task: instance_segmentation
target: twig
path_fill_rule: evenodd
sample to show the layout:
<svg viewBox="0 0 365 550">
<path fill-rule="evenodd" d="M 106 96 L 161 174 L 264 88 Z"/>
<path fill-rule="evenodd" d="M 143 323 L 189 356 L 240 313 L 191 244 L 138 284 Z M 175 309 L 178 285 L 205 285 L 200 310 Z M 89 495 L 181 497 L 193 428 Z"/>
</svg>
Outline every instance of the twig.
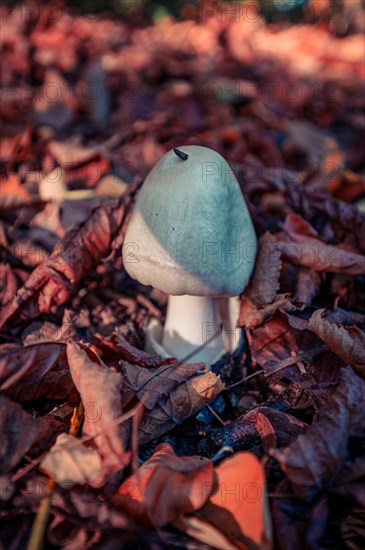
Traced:
<svg viewBox="0 0 365 550">
<path fill-rule="evenodd" d="M 274 368 L 265 374 L 265 378 L 269 377 L 278 372 L 288 367 L 296 364 L 305 360 L 310 359 L 313 355 L 317 355 L 327 350 L 327 346 L 321 345 L 313 349 L 308 352 L 300 353 L 293 357 L 289 357 L 277 363 Z"/>
<path fill-rule="evenodd" d="M 175 368 L 184 364 L 195 355 L 205 348 L 208 344 L 221 334 L 222 330 L 222 324 L 220 329 L 215 332 L 206 342 L 198 347 L 186 356 L 181 360 L 176 363 L 167 366 L 160 371 L 155 373 L 138 388 L 134 390 L 139 393 L 146 385 L 150 383 L 150 381 L 156 377 L 161 375 L 166 371 L 172 368 Z"/>
<path fill-rule="evenodd" d="M 55 480 L 49 477 L 46 489 L 46 496 L 42 499 L 33 524 L 27 547 L 27 550 L 40 550 L 43 548 L 45 533 L 49 519 L 52 497 L 56 489 L 57 484 Z M 84 413 L 84 409 L 81 401 L 77 409 L 75 407 L 71 421 L 71 425 L 68 433 L 72 436 L 76 437 L 82 422 Z"/>
<path fill-rule="evenodd" d="M 235 383 L 231 384 L 231 385 L 226 387 L 224 391 L 230 390 L 231 389 L 259 375 L 260 374 L 264 374 L 264 370 L 262 369 L 260 370 L 255 372 L 247 376 Z"/>
<path fill-rule="evenodd" d="M 208 410 L 212 413 L 219 422 L 225 427 L 226 425 L 222 418 L 219 416 L 209 404 L 206 405 L 206 406 Z"/>
</svg>

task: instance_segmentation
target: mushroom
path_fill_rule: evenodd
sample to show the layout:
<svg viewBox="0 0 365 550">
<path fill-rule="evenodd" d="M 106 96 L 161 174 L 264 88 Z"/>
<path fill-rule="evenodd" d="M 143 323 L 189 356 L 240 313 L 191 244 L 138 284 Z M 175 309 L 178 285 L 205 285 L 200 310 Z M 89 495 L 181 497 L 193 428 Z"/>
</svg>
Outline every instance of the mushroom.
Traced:
<svg viewBox="0 0 365 550">
<path fill-rule="evenodd" d="M 236 297 L 245 289 L 253 270 L 257 247 L 256 235 L 247 206 L 236 178 L 225 159 L 212 149 L 200 146 L 187 145 L 167 152 L 148 174 L 139 193 L 126 233 L 123 249 L 123 264 L 129 275 L 144 285 L 151 285 L 169 295 L 166 319 L 163 330 L 154 323 L 147 340 L 154 342 L 154 350 L 165 356 L 174 356 L 181 360 L 194 351 L 194 360 L 212 364 L 226 352 L 225 340 L 229 341 L 232 348 L 232 336 L 217 331 L 225 317 L 224 328 L 229 330 L 229 297 Z"/>
</svg>

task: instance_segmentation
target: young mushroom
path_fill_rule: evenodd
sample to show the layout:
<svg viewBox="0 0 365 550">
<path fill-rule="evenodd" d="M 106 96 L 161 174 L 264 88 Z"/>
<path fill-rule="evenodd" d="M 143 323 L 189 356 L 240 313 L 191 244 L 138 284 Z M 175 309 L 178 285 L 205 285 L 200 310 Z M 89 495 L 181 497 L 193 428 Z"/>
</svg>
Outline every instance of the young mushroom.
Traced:
<svg viewBox="0 0 365 550">
<path fill-rule="evenodd" d="M 125 268 L 131 277 L 143 284 L 153 286 L 169 295 L 166 319 L 162 335 L 158 335 L 158 328 L 155 323 L 147 339 L 153 342 L 154 351 L 166 356 L 172 356 L 182 359 L 206 343 L 193 357 L 193 361 L 203 361 L 210 366 L 224 354 L 226 333 L 220 333 L 219 328 L 225 318 L 229 317 L 229 297 L 236 297 L 245 289 L 253 270 L 257 247 L 256 235 L 247 206 L 238 183 L 229 165 L 221 155 L 211 149 L 200 146 L 187 145 L 167 152 L 148 174 L 139 193 L 126 233 L 123 249 L 123 260 Z M 223 329 L 229 330 L 229 323 L 226 319 Z"/>
</svg>

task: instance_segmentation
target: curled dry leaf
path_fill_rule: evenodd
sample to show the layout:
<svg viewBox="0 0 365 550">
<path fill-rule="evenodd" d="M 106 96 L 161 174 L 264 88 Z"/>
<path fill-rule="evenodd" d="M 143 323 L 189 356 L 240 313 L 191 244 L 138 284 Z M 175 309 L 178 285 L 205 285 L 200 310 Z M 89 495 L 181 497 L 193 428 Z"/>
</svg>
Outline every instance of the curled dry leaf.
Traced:
<svg viewBox="0 0 365 550">
<path fill-rule="evenodd" d="M 240 416 L 222 429 L 216 430 L 213 434 L 213 440 L 220 446 L 230 446 L 236 449 L 249 449 L 259 445 L 261 440 L 264 445 L 272 446 L 275 438 L 278 447 L 286 446 L 307 429 L 307 425 L 292 415 L 266 406 L 260 406 Z M 270 426 L 275 430 L 273 434 Z"/>
<path fill-rule="evenodd" d="M 38 455 L 54 442 L 56 435 L 62 430 L 62 424 L 50 418 L 36 417 L 24 411 L 20 405 L 2 395 L 0 398 L 0 473 L 4 473 L 8 472 L 15 466 L 29 453 L 33 455 Z"/>
<path fill-rule="evenodd" d="M 177 363 L 177 359 L 173 358 L 164 358 L 158 355 L 152 355 L 131 345 L 125 338 L 115 331 L 110 339 L 106 339 L 100 335 L 96 335 L 96 345 L 103 351 L 118 359 L 122 359 L 131 364 L 135 364 L 144 367 L 155 367 L 163 365 L 171 365 Z"/>
<path fill-rule="evenodd" d="M 288 312 L 296 311 L 296 307 L 289 298 L 290 294 L 278 294 L 275 298 L 273 303 L 267 305 L 257 310 L 251 310 L 247 315 L 244 305 L 241 309 L 241 313 L 243 318 L 243 326 L 247 329 L 252 329 L 261 325 L 267 321 L 273 318 L 275 314 L 278 310 Z"/>
<path fill-rule="evenodd" d="M 339 385 L 331 393 L 327 404 L 321 409 L 317 418 L 305 434 L 299 436 L 288 448 L 271 450 L 270 454 L 275 457 L 288 477 L 295 492 L 299 497 L 310 500 L 322 489 L 331 483 L 342 467 L 346 458 L 348 442 L 351 435 L 364 429 L 365 423 L 363 412 L 365 405 L 365 383 L 350 367 L 346 367 L 342 371 Z"/>
<path fill-rule="evenodd" d="M 44 396 L 50 399 L 58 400 L 65 399 L 72 401 L 75 397 L 74 385 L 67 364 L 65 348 L 62 344 L 42 344 L 25 347 L 14 343 L 0 345 L 0 389 L 7 392 L 13 400 L 20 402 L 32 400 Z"/>
<path fill-rule="evenodd" d="M 168 443 L 161 443 L 156 449 L 152 457 L 143 464 L 136 473 L 125 480 L 118 492 L 117 503 L 127 512 L 140 521 L 160 527 L 172 522 L 184 513 L 191 513 L 202 507 L 208 498 L 213 488 L 213 463 L 208 459 L 200 456 L 180 457 L 175 454 L 173 449 Z"/>
<path fill-rule="evenodd" d="M 266 490 L 265 473 L 263 466 L 254 454 L 246 452 L 239 452 L 223 461 L 215 470 L 216 477 L 213 493 L 206 504 L 193 515 L 182 517 L 174 524 L 189 535 L 213 547 L 223 550 L 249 550 L 254 549 L 269 550 L 273 543 L 271 522 L 268 499 Z"/>
<path fill-rule="evenodd" d="M 279 289 L 279 278 L 282 264 L 279 247 L 274 237 L 268 231 L 259 239 L 258 248 L 258 253 L 253 274 L 249 284 L 245 290 L 242 298 L 240 315 L 238 325 L 248 328 L 253 328 L 257 326 L 273 316 L 274 312 L 281 307 L 277 302 L 275 306 L 272 304 Z"/>
<path fill-rule="evenodd" d="M 365 274 L 365 256 L 338 246 L 324 243 L 320 238 L 318 234 L 302 217 L 297 214 L 290 214 L 287 217 L 284 227 L 286 233 L 279 233 L 274 236 L 278 239 L 278 244 L 282 259 L 291 263 L 318 271 L 326 271 L 338 273 L 346 273 L 352 275 L 361 275 Z"/>
<path fill-rule="evenodd" d="M 177 366 L 162 366 L 156 369 L 150 369 L 122 362 L 121 366 L 124 382 L 130 389 L 143 403 L 147 409 L 151 409 L 168 395 L 180 384 L 203 369 L 205 365 L 204 363 L 188 364 L 181 364 Z"/>
<path fill-rule="evenodd" d="M 297 304 L 299 309 L 303 309 L 310 306 L 313 300 L 318 294 L 320 290 L 321 280 L 321 276 L 314 270 L 303 267 L 299 267 L 298 270 L 295 293 L 293 298 L 293 302 Z"/>
<path fill-rule="evenodd" d="M 12 300 L 16 292 L 21 285 L 21 281 L 16 272 L 9 264 L 4 263 L 0 263 L 0 306 L 3 307 Z"/>
<path fill-rule="evenodd" d="M 322 193 L 314 192 L 310 192 L 308 195 L 311 207 L 317 210 L 329 218 L 336 233 L 336 242 L 343 242 L 345 236 L 348 243 L 349 237 L 351 233 L 353 243 L 360 252 L 365 253 L 365 214 L 358 209 L 356 205 L 350 204 Z"/>
<path fill-rule="evenodd" d="M 336 322 L 332 322 L 324 317 L 325 309 L 319 309 L 310 317 L 310 325 L 316 334 L 323 340 L 330 350 L 342 359 L 346 364 L 350 364 L 358 375 L 365 379 L 365 335 L 359 327 L 354 326 L 346 327 L 338 325 Z"/>
<path fill-rule="evenodd" d="M 281 268 L 280 251 L 277 243 L 274 237 L 268 231 L 259 239 L 258 248 L 258 254 L 256 259 L 254 271 L 251 280 L 244 293 L 245 297 L 251 300 L 256 306 L 260 307 L 270 303 L 273 301 L 279 289 L 279 279 Z"/>
<path fill-rule="evenodd" d="M 224 389 L 224 385 L 220 378 L 211 372 L 200 376 L 196 376 L 186 381 L 181 383 L 171 392 L 169 396 L 160 401 L 148 414 L 144 416 L 139 427 L 139 440 L 141 444 L 148 442 L 155 437 L 164 433 L 171 429 L 177 424 L 195 414 Z"/>
<path fill-rule="evenodd" d="M 102 466 L 101 459 L 97 451 L 86 447 L 79 441 L 72 436 L 67 434 L 60 434 L 49 452 L 40 464 L 41 469 L 54 479 L 59 486 L 69 489 L 76 484 L 92 484 L 94 480 L 98 480 Z"/>
<path fill-rule="evenodd" d="M 49 142 L 48 148 L 50 153 L 63 168 L 74 168 L 98 157 L 99 155 L 98 151 L 83 146 L 75 140 L 63 141 L 54 141 Z"/>
<path fill-rule="evenodd" d="M 63 304 L 69 297 L 71 292 L 76 289 L 80 281 L 109 251 L 113 239 L 120 230 L 125 218 L 127 210 L 131 200 L 129 195 L 128 199 L 115 201 L 96 209 L 85 223 L 79 227 L 69 230 L 64 237 L 56 246 L 51 255 L 35 268 L 26 282 L 0 314 L 0 327 L 10 320 L 15 324 L 21 321 L 28 320 L 41 312 L 49 312 L 51 306 Z"/>
<path fill-rule="evenodd" d="M 9 208 L 17 205 L 26 203 L 30 202 L 30 196 L 25 187 L 21 185 L 19 177 L 17 174 L 10 174 L 7 179 L 1 178 L 0 181 L 0 209 Z"/>
<path fill-rule="evenodd" d="M 295 328 L 290 324 L 288 318 L 285 314 L 278 312 L 273 318 L 254 330 L 251 335 L 251 345 L 252 355 L 259 365 L 263 367 L 265 374 L 269 375 L 273 374 L 278 367 L 282 369 L 279 374 L 288 377 L 296 377 L 300 376 L 300 370 L 295 365 L 301 361 L 305 360 L 309 360 L 318 353 L 326 349 L 320 339 L 312 331 Z M 287 362 L 287 368 L 285 368 L 285 362 Z"/>
<path fill-rule="evenodd" d="M 121 397 L 123 381 L 120 373 L 114 372 L 109 368 L 90 350 L 81 349 L 76 343 L 69 341 L 67 345 L 67 355 L 73 380 L 81 396 L 85 412 L 85 418 L 83 428 L 83 435 L 94 436 L 94 441 L 102 460 L 103 469 L 101 473 L 100 484 L 105 480 L 106 476 L 124 468 L 129 462 L 129 453 L 125 450 L 129 439 L 130 422 L 117 423 L 118 418 L 122 415 L 122 408 L 124 404 Z"/>
</svg>

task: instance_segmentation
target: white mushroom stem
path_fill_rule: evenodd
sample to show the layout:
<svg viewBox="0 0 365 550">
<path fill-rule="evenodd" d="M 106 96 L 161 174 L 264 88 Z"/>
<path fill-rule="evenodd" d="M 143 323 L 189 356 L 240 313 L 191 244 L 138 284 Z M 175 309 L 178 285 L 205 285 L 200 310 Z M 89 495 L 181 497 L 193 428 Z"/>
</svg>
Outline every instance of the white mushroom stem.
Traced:
<svg viewBox="0 0 365 550">
<path fill-rule="evenodd" d="M 224 342 L 219 331 L 220 327 L 220 317 L 218 311 L 216 300 L 210 297 L 204 297 L 183 295 L 181 296 L 169 296 L 167 312 L 163 335 L 162 344 L 165 350 L 180 360 L 185 358 L 189 354 L 196 350 L 201 345 L 207 343 L 205 347 L 196 353 L 188 362 L 204 362 L 209 366 L 219 359 L 225 352 Z M 216 337 L 212 339 L 212 336 L 217 333 Z"/>
</svg>

